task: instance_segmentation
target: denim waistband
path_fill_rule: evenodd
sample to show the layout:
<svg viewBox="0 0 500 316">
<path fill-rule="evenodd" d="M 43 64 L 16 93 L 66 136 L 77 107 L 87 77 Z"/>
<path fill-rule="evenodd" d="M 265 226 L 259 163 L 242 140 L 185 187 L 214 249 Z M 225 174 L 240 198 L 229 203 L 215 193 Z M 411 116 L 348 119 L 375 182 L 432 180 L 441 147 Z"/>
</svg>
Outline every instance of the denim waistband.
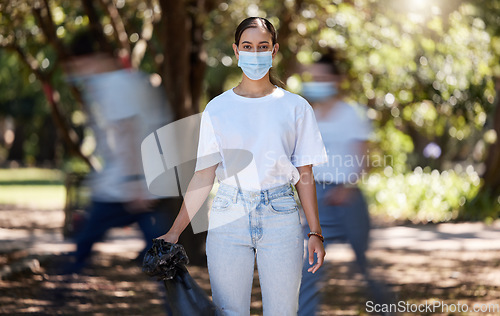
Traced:
<svg viewBox="0 0 500 316">
<path fill-rule="evenodd" d="M 293 187 L 290 183 L 282 185 L 268 189 L 259 191 L 255 191 L 243 190 L 233 186 L 227 184 L 221 183 L 218 189 L 217 194 L 219 194 L 231 197 L 235 201 L 237 200 L 238 194 L 244 198 L 250 199 L 261 198 L 265 200 L 271 200 L 278 197 L 283 196 L 289 195 L 293 191 Z"/>
</svg>

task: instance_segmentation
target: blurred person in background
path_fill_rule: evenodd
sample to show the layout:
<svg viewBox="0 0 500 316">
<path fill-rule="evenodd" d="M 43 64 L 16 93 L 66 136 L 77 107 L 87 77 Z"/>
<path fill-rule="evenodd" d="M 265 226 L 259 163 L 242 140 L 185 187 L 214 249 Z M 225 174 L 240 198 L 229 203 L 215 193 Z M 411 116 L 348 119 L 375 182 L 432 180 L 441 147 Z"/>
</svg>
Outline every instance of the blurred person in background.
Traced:
<svg viewBox="0 0 500 316">
<path fill-rule="evenodd" d="M 70 46 L 70 57 L 64 61 L 64 68 L 68 81 L 76 86 L 82 94 L 84 108 L 88 115 L 89 123 L 94 135 L 96 144 L 95 153 L 102 165 L 102 169 L 90 174 L 86 181 L 91 190 L 91 203 L 86 221 L 76 238 L 77 249 L 74 255 L 75 261 L 69 272 L 79 272 L 84 266 L 91 253 L 92 245 L 101 240 L 109 229 L 138 223 L 146 242 L 145 247 L 135 260 L 141 263 L 146 251 L 152 246 L 152 239 L 170 228 L 173 218 L 169 213 L 170 208 L 177 208 L 180 203 L 179 199 L 160 199 L 148 192 L 142 167 L 141 152 L 141 142 L 149 134 L 173 120 L 173 115 L 168 112 L 168 105 L 159 88 L 154 88 L 150 83 L 149 77 L 139 71 L 125 67 L 121 61 L 110 53 L 102 52 L 92 31 L 83 31 L 75 35 Z"/>
<path fill-rule="evenodd" d="M 320 222 L 325 242 L 325 247 L 337 241 L 349 243 L 354 251 L 357 265 L 364 276 L 374 300 L 378 303 L 387 302 L 388 294 L 384 287 L 370 277 L 366 255 L 369 239 L 370 221 L 367 204 L 357 184 L 365 173 L 363 169 L 367 167 L 367 142 L 370 136 L 372 128 L 361 105 L 355 104 L 348 104 L 344 99 L 340 89 L 341 83 L 344 78 L 334 61 L 329 55 L 325 55 L 317 62 L 307 67 L 302 73 L 303 78 L 310 81 L 303 82 L 302 95 L 312 104 L 318 124 L 328 155 L 328 163 L 313 167 L 317 196 Z M 306 263 L 304 265 L 299 302 L 299 315 L 313 315 L 318 312 L 318 307 L 321 301 L 320 282 L 324 281 L 325 271 L 320 269 L 314 274 L 306 273 Z"/>
</svg>

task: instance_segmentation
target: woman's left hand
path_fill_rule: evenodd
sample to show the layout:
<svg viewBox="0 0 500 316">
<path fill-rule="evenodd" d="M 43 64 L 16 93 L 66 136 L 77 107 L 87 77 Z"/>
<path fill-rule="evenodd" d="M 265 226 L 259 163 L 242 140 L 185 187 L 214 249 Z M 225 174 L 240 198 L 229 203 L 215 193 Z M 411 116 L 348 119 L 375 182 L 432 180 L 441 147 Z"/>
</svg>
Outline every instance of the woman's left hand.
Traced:
<svg viewBox="0 0 500 316">
<path fill-rule="evenodd" d="M 311 235 L 308 242 L 309 264 L 313 265 L 314 261 L 314 253 L 318 254 L 317 255 L 317 261 L 315 265 L 309 268 L 308 271 L 309 272 L 315 273 L 322 265 L 323 264 L 326 253 L 324 249 L 323 243 L 319 237 L 314 235 Z"/>
</svg>

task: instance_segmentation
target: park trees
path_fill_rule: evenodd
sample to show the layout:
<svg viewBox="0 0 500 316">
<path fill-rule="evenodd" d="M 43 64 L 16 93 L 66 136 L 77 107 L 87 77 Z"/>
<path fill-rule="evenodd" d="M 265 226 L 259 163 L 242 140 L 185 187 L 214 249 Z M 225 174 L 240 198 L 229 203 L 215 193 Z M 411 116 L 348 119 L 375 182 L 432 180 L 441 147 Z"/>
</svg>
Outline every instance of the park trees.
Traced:
<svg viewBox="0 0 500 316">
<path fill-rule="evenodd" d="M 198 112 L 208 100 L 238 82 L 240 74 L 230 45 L 235 27 L 244 17 L 256 15 L 268 17 L 278 30 L 281 49 L 274 69 L 291 90 L 298 91 L 301 79 L 294 74 L 297 64 L 310 62 L 331 49 L 335 50 L 350 79 L 346 85 L 352 99 L 369 106 L 368 114 L 376 123 L 377 147 L 372 150 L 372 155 L 391 155 L 393 163 L 383 168 L 386 174 L 404 173 L 419 166 L 445 171 L 460 162 L 475 166 L 475 171 L 482 176 L 483 190 L 487 201 L 495 201 L 500 193 L 500 153 L 498 137 L 500 126 L 495 79 L 499 75 L 500 37 L 499 6 L 497 1 L 447 1 L 299 0 L 274 1 L 268 0 L 88 0 L 72 1 L 50 0 L 3 0 L 0 5 L 0 43 L 2 50 L 0 61 L 10 69 L 20 69 L 17 77 L 4 69 L 0 77 L 10 85 L 1 84 L 0 102 L 5 110 L 8 102 L 27 96 L 39 103 L 36 116 L 50 114 L 69 150 L 92 165 L 91 153 L 82 152 L 82 117 L 77 93 L 66 86 L 61 76 L 60 62 L 66 55 L 66 46 L 73 33 L 83 27 L 90 27 L 102 39 L 102 46 L 123 58 L 124 62 L 151 73 L 154 81 L 162 85 L 178 118 Z M 25 102 L 28 111 L 30 102 Z"/>
</svg>

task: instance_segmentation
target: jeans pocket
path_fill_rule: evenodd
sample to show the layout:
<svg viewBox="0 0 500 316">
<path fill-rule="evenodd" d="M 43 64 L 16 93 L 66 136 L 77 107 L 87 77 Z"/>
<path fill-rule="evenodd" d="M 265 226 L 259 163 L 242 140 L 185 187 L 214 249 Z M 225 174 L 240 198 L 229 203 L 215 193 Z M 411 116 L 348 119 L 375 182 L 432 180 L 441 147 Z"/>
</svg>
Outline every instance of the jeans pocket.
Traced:
<svg viewBox="0 0 500 316">
<path fill-rule="evenodd" d="M 228 209 L 231 203 L 230 199 L 227 197 L 220 196 L 216 196 L 213 201 L 212 204 L 212 209 L 217 211 L 224 210 Z"/>
<path fill-rule="evenodd" d="M 297 205 L 293 195 L 286 195 L 288 196 L 283 196 L 273 199 L 270 201 L 271 209 L 274 213 L 285 214 L 291 213 L 297 210 Z"/>
</svg>

